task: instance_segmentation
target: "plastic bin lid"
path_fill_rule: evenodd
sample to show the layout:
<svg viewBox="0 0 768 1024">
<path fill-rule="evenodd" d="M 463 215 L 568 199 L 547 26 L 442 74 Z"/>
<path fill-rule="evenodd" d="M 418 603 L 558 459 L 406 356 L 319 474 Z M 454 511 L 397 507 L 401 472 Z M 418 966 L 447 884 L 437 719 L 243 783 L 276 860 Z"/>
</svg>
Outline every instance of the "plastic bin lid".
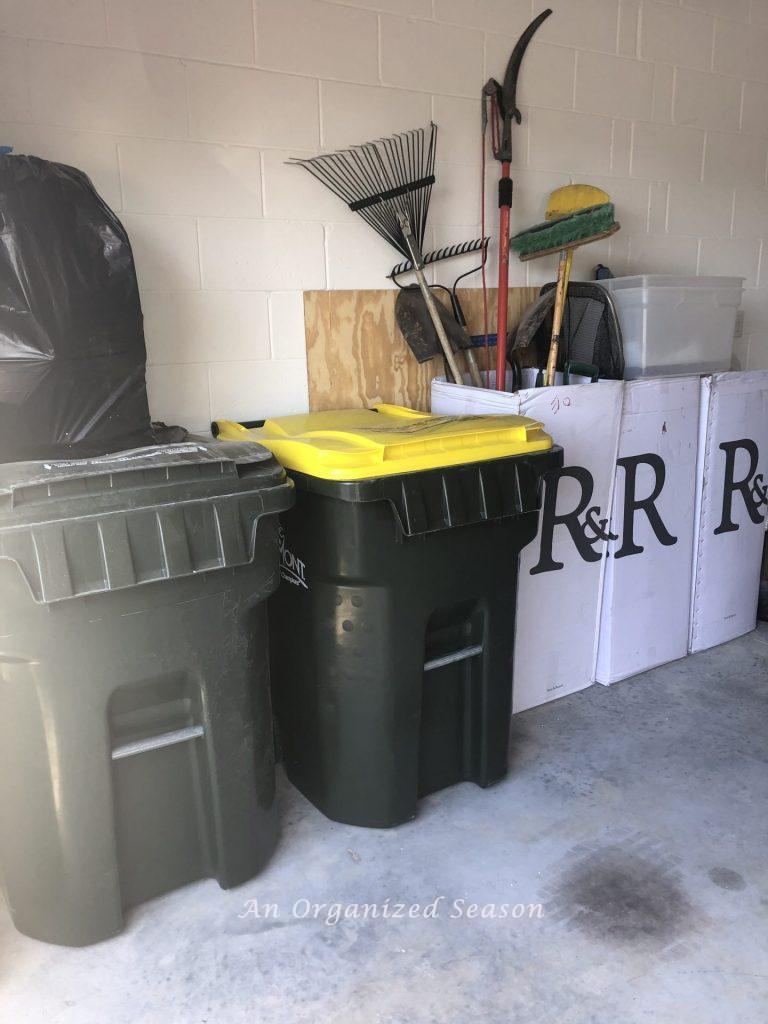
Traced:
<svg viewBox="0 0 768 1024">
<path fill-rule="evenodd" d="M 249 429 L 238 423 L 220 420 L 216 422 L 219 438 L 229 440 L 253 440 L 269 448 L 288 469 L 326 480 L 350 481 L 415 472 L 550 450 L 554 444 L 539 421 L 516 415 L 480 416 L 438 416 L 392 405 L 380 405 L 372 409 L 317 412 L 266 420 L 261 428 Z"/>
<path fill-rule="evenodd" d="M 14 562 L 26 581 L 34 601 L 46 604 L 246 565 L 255 559 L 255 524 L 260 517 L 281 512 L 294 504 L 294 486 L 272 452 L 254 443 L 192 442 L 179 445 L 148 447 L 90 459 L 56 460 L 0 465 L 0 561 Z"/>
<path fill-rule="evenodd" d="M 617 291 L 633 288 L 688 288 L 711 289 L 743 289 L 744 277 L 709 276 L 695 276 L 652 274 L 645 274 L 602 279 L 596 282 L 611 291 Z"/>
<path fill-rule="evenodd" d="M 90 513 L 102 505 L 132 504 L 132 493 L 165 486 L 180 492 L 187 485 L 214 484 L 214 490 L 222 494 L 242 486 L 241 480 L 248 476 L 250 488 L 258 485 L 257 476 L 267 487 L 279 482 L 282 472 L 271 451 L 255 443 L 244 446 L 215 441 L 144 447 L 91 458 L 57 459 L 0 464 L 0 527 L 20 514 L 26 514 L 30 507 L 46 507 L 80 498 L 87 498 Z M 36 512 L 35 517 L 47 518 L 46 513 Z"/>
</svg>

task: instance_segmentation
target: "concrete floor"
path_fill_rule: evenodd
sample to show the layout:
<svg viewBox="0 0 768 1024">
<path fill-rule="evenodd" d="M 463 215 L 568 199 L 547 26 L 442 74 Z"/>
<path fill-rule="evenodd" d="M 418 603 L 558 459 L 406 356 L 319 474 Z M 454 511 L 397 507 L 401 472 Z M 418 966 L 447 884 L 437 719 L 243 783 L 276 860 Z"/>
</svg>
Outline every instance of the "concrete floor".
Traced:
<svg viewBox="0 0 768 1024">
<path fill-rule="evenodd" d="M 134 910 L 122 937 L 79 951 L 46 946 L 16 934 L 3 907 L 0 917 L 0 1019 L 18 1024 L 261 1024 L 374 1024 L 597 1024 L 765 1022 L 768 992 L 768 626 L 747 637 L 609 688 L 598 687 L 515 717 L 511 775 L 487 792 L 465 784 L 423 801 L 418 821 L 392 831 L 370 831 L 330 823 L 286 784 L 282 787 L 284 826 L 281 847 L 265 874 L 238 890 L 223 894 L 213 882 L 202 882 Z M 303 918 L 305 899 L 313 903 L 418 903 L 422 909 L 439 896 L 438 917 L 349 919 L 334 924 Z M 523 918 L 471 917 L 468 903 L 503 905 L 527 907 Z M 279 905 L 278 918 L 255 916 L 254 899 Z M 527 905 L 542 904 L 542 917 L 528 917 Z M 452 901 L 465 900 L 460 917 Z"/>
</svg>

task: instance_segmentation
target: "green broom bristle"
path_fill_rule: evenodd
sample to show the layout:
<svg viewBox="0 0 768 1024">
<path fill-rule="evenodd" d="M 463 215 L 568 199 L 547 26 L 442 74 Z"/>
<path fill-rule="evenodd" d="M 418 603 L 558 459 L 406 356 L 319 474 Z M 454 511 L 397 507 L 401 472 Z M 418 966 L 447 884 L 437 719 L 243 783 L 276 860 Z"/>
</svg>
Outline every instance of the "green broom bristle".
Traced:
<svg viewBox="0 0 768 1024">
<path fill-rule="evenodd" d="M 522 256 L 527 256 L 533 253 L 556 248 L 564 248 L 609 230 L 614 224 L 615 212 L 613 203 L 603 203 L 563 217 L 553 221 L 544 222 L 517 234 L 510 239 L 510 247 Z"/>
</svg>

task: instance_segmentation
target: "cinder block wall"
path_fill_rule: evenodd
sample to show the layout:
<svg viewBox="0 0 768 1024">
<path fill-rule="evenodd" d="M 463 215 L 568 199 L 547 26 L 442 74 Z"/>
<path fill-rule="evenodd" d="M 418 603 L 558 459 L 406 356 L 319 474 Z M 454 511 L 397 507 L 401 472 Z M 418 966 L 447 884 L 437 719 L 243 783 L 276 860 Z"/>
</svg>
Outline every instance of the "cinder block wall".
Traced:
<svg viewBox="0 0 768 1024">
<path fill-rule="evenodd" d="M 441 129 L 429 244 L 475 238 L 480 232 L 480 139 L 478 90 L 490 73 L 499 77 L 518 34 L 544 4 L 530 0 L 333 0 L 35 0 L 0 0 L 0 143 L 86 169 L 107 201 L 121 214 L 133 239 L 145 316 L 153 415 L 200 429 L 214 416 L 253 417 L 301 410 L 306 404 L 301 290 L 382 286 L 394 260 L 388 247 L 304 172 L 284 165 L 287 156 L 315 153 L 435 120 Z M 768 368 L 768 187 L 768 0 L 551 0 L 555 13 L 541 29 L 526 59 L 520 95 L 525 124 L 516 132 L 515 229 L 541 218 L 548 191 L 573 179 L 606 187 L 618 205 L 623 231 L 606 246 L 583 251 L 575 270 L 585 276 L 600 259 L 618 273 L 645 271 L 744 275 L 748 283 L 744 336 L 736 345 L 736 366 Z M 516 284 L 550 279 L 553 265 L 513 265 Z M 489 168 L 488 225 L 494 222 L 493 168 Z"/>
</svg>

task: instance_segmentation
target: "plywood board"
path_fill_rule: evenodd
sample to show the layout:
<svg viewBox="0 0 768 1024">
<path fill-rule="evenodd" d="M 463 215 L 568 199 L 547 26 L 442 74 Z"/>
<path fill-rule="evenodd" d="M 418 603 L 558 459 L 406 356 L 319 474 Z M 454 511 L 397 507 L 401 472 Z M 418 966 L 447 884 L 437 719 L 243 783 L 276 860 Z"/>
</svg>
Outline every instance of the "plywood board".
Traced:
<svg viewBox="0 0 768 1024">
<path fill-rule="evenodd" d="M 429 410 L 430 380 L 443 372 L 442 358 L 419 364 L 412 355 L 395 322 L 396 289 L 348 291 L 312 291 L 304 293 L 304 304 L 310 411 L 317 411 L 335 408 L 359 408 L 381 403 L 399 404 L 422 410 Z M 484 333 L 483 289 L 458 289 L 471 335 Z M 538 295 L 538 288 L 512 288 L 509 294 L 509 325 L 514 327 L 525 309 Z M 493 331 L 496 318 L 497 289 L 488 289 L 488 327 Z M 479 349 L 478 357 L 481 367 L 485 367 L 485 353 Z M 495 359 L 495 347 L 490 347 L 491 360 Z"/>
</svg>

